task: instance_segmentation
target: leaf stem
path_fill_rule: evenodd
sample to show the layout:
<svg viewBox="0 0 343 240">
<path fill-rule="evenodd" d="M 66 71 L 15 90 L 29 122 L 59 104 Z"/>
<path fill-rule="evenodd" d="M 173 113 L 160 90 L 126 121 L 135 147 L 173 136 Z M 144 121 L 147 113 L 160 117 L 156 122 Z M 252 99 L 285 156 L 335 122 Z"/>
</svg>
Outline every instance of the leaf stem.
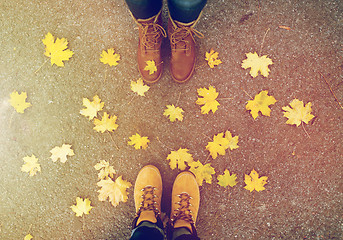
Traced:
<svg viewBox="0 0 343 240">
<path fill-rule="evenodd" d="M 11 115 L 9 125 L 9 129 L 11 127 L 12 121 L 15 111 L 16 110 L 14 110 Z"/>
<path fill-rule="evenodd" d="M 202 64 L 196 67 L 195 66 L 195 70 L 196 70 L 208 64 L 206 62 Z"/>
<path fill-rule="evenodd" d="M 254 201 L 255 197 L 254 199 L 255 193 L 255 191 L 253 191 L 252 194 L 252 199 L 251 206 L 253 209 L 254 205 Z"/>
<path fill-rule="evenodd" d="M 37 74 L 40 69 L 49 61 L 49 57 L 34 73 L 35 74 Z"/>
<path fill-rule="evenodd" d="M 175 150 L 165 144 L 160 140 L 158 136 L 155 138 L 165 147 L 172 151 L 173 151 Z"/>
<path fill-rule="evenodd" d="M 209 153 L 206 159 L 204 164 L 206 164 L 209 159 L 210 155 L 210 153 Z"/>
<path fill-rule="evenodd" d="M 107 132 L 109 135 L 112 141 L 117 149 L 118 151 L 119 149 L 119 148 L 115 142 L 112 136 L 108 130 Z"/>
<path fill-rule="evenodd" d="M 247 93 L 247 91 L 246 91 L 242 88 L 241 88 L 243 92 L 244 90 L 244 93 L 252 99 L 254 99 L 252 96 Z"/>
<path fill-rule="evenodd" d="M 104 83 L 106 83 L 107 75 L 107 71 L 105 70 Z"/>
<path fill-rule="evenodd" d="M 85 223 L 85 219 L 83 214 L 82 216 L 82 229 L 83 233 L 85 229 L 84 227 Z"/>
<path fill-rule="evenodd" d="M 265 38 L 267 34 L 270 29 L 271 28 L 268 28 L 265 33 L 262 41 L 259 53 L 259 56 L 261 56 L 261 54 L 263 46 L 265 39 Z"/>
<path fill-rule="evenodd" d="M 339 100 L 337 98 L 334 92 L 330 86 L 330 85 L 324 75 L 320 72 L 319 73 L 324 79 L 328 86 L 330 90 L 330 91 L 339 105 L 342 110 L 343 108 L 343 107 Z"/>
<path fill-rule="evenodd" d="M 310 136 L 306 130 L 304 126 L 303 122 L 301 122 L 302 127 L 306 134 L 307 134 L 308 138 L 310 138 Z"/>
<path fill-rule="evenodd" d="M 210 140 L 212 140 L 212 139 L 203 133 L 201 134 Z"/>
<path fill-rule="evenodd" d="M 228 154 L 231 161 L 232 163 L 233 161 L 231 154 L 231 151 L 229 149 L 228 152 L 230 154 Z"/>
<path fill-rule="evenodd" d="M 217 98 L 217 100 L 232 100 L 234 98 Z"/>
<path fill-rule="evenodd" d="M 130 105 L 133 100 L 136 96 L 135 94 L 127 104 Z"/>
<path fill-rule="evenodd" d="M 176 104 L 175 105 L 177 106 L 180 99 L 181 93 L 180 91 Z"/>
</svg>

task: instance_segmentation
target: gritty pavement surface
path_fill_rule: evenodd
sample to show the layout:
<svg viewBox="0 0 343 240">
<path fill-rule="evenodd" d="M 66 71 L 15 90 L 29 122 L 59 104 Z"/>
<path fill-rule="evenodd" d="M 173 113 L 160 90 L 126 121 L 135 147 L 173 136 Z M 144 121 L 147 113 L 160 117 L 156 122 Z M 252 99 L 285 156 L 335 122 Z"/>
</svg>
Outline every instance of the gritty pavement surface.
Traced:
<svg viewBox="0 0 343 240">
<path fill-rule="evenodd" d="M 92 167 L 101 160 L 108 160 L 120 176 L 134 184 L 137 173 L 145 164 L 154 164 L 160 169 L 163 179 L 162 211 L 169 215 L 172 183 L 179 170 L 171 170 L 166 158 L 172 149 L 187 148 L 195 160 L 210 163 L 216 171 L 211 184 L 204 183 L 201 189 L 201 204 L 197 222 L 198 235 L 202 239 L 343 239 L 342 150 L 343 110 L 337 102 L 343 102 L 343 2 L 339 0 L 293 0 L 255 1 L 249 0 L 215 1 L 209 0 L 196 29 L 206 36 L 197 40 L 197 66 L 193 78 L 185 84 L 173 83 L 169 71 L 170 53 L 168 39 L 163 42 L 164 72 L 160 81 L 152 85 L 145 98 L 138 96 L 130 90 L 130 82 L 139 78 L 136 60 L 136 53 L 138 42 L 137 29 L 123 0 L 109 0 L 97 1 L 85 0 L 33 1 L 1 0 L 0 43 L 1 48 L 0 69 L 0 239 L 22 239 L 29 233 L 36 239 L 129 239 L 134 213 L 133 187 L 128 189 L 129 199 L 115 207 L 108 202 L 98 201 L 97 171 Z M 82 108 L 82 98 L 92 99 L 97 94 L 105 104 L 104 110 L 117 116 L 118 129 L 111 134 L 94 132 L 92 123 L 79 113 Z M 51 66 L 44 54 L 43 38 L 48 31 L 58 38 L 68 38 L 70 48 L 75 54 L 63 67 Z M 311 103 L 315 118 L 309 123 L 299 127 L 288 125 L 282 111 L 294 98 Z M 239 148 L 215 159 L 209 158 L 205 147 L 215 134 L 228 130 L 239 138 Z M 253 78 L 240 66 L 248 51 L 270 56 L 274 63 L 267 78 L 260 76 Z M 245 108 L 246 102 L 262 90 L 266 90 L 278 100 L 271 108 L 271 117 L 259 116 L 255 121 Z M 211 85 L 217 89 L 220 106 L 215 114 L 200 114 L 200 106 L 196 105 L 197 89 Z M 262 176 L 268 176 L 266 190 L 252 193 L 244 189 L 244 174 L 249 174 L 253 168 Z M 75 154 L 65 163 L 51 161 L 49 150 L 64 143 L 71 144 Z M 9 105 L 10 93 L 15 91 L 28 93 L 27 101 L 33 105 L 22 114 L 18 113 Z M 77 218 L 70 208 L 75 202 L 76 197 L 89 198 L 93 207 L 89 215 Z M 21 171 L 24 157 L 33 154 L 39 159 L 42 171 L 32 177 Z M 122 56 L 118 66 L 112 67 L 99 62 L 100 52 L 112 47 Z M 172 123 L 162 114 L 168 103 L 184 108 L 184 121 Z M 226 168 L 237 175 L 238 184 L 229 190 L 219 186 L 216 179 Z M 136 150 L 127 144 L 129 137 L 137 132 L 151 140 L 146 150 Z M 213 69 L 209 68 L 203 56 L 212 48 L 218 52 L 223 63 Z M 166 3 L 163 10 L 164 27 L 168 26 Z M 288 26 L 289 30 L 278 26 Z"/>
</svg>

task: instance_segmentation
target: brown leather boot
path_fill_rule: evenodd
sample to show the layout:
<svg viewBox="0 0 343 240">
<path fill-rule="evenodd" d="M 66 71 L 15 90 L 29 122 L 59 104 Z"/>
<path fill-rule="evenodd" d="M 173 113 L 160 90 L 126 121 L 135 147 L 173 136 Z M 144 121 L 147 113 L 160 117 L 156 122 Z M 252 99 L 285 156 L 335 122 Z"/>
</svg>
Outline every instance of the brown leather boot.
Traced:
<svg viewBox="0 0 343 240">
<path fill-rule="evenodd" d="M 200 201 L 200 195 L 199 188 L 194 175 L 190 172 L 181 172 L 176 178 L 173 185 L 172 194 L 172 202 L 171 211 L 170 224 L 172 229 L 184 227 L 189 229 L 189 230 L 193 236 L 197 236 L 195 227 L 195 223 L 197 218 Z M 173 232 L 173 230 L 170 231 Z"/>
<path fill-rule="evenodd" d="M 194 72 L 195 64 L 195 40 L 193 34 L 200 38 L 204 38 L 203 34 L 193 28 L 198 20 L 192 22 L 187 24 L 176 21 L 169 17 L 168 28 L 168 33 L 170 41 L 171 49 L 171 57 L 170 68 L 172 77 L 175 81 L 179 83 L 183 83 L 189 80 Z"/>
<path fill-rule="evenodd" d="M 141 75 L 143 79 L 146 83 L 153 83 L 157 82 L 160 78 L 162 74 L 163 66 L 163 62 L 161 56 L 161 46 L 163 38 L 166 37 L 166 33 L 161 24 L 161 11 L 157 15 L 152 17 L 148 19 L 134 19 L 137 24 L 139 28 L 139 41 L 137 58 L 138 62 L 138 67 Z M 150 74 L 150 70 L 144 70 L 147 65 L 147 61 L 154 61 L 157 69 L 154 73 Z"/>
<path fill-rule="evenodd" d="M 134 227 L 138 226 L 140 222 L 144 221 L 148 221 L 153 223 L 160 222 L 161 205 L 162 189 L 162 179 L 159 170 L 155 166 L 151 165 L 147 165 L 140 170 L 136 179 L 134 190 L 134 196 L 136 212 L 136 217 L 134 221 L 133 226 Z"/>
</svg>

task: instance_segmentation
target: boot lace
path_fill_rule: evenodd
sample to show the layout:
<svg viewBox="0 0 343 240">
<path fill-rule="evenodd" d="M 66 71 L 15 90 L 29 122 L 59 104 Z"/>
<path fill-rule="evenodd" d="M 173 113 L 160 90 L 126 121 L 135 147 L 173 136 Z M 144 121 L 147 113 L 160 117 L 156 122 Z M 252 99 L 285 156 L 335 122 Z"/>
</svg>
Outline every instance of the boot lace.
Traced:
<svg viewBox="0 0 343 240">
<path fill-rule="evenodd" d="M 142 199 L 142 201 L 138 210 L 136 214 L 138 216 L 140 216 L 140 213 L 143 211 L 154 211 L 155 215 L 156 216 L 160 214 L 160 213 L 157 207 L 157 203 L 155 200 L 157 197 L 154 192 L 158 189 L 157 188 L 150 186 L 146 186 L 141 190 L 143 193 L 141 197 Z"/>
<path fill-rule="evenodd" d="M 176 50 L 189 50 L 189 41 L 185 39 L 190 35 L 193 41 L 195 42 L 195 40 L 193 34 L 199 38 L 203 38 L 204 36 L 202 33 L 190 26 L 180 26 L 182 27 L 177 27 L 173 33 L 171 35 L 171 40 L 172 48 Z"/>
<path fill-rule="evenodd" d="M 193 198 L 187 193 L 182 193 L 177 196 L 180 198 L 180 201 L 176 203 L 180 206 L 175 210 L 175 212 L 170 220 L 173 224 L 178 220 L 184 220 L 190 223 L 190 224 L 194 224 L 194 220 L 192 215 L 192 211 L 190 209 L 191 204 L 190 201 Z"/>
<path fill-rule="evenodd" d="M 141 24 L 142 30 L 142 41 L 143 47 L 144 45 L 147 50 L 156 50 L 156 46 L 158 46 L 161 40 L 159 39 L 163 36 L 164 37 L 168 36 L 166 34 L 166 32 L 162 26 L 156 23 L 152 23 L 146 24 L 142 23 L 144 24 Z"/>
</svg>

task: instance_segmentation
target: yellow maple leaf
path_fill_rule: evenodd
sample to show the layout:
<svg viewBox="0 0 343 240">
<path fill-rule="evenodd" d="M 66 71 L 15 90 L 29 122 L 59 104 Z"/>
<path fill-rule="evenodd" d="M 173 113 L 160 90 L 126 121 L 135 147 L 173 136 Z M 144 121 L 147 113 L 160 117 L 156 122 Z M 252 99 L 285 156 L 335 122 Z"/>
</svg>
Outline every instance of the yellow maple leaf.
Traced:
<svg viewBox="0 0 343 240">
<path fill-rule="evenodd" d="M 230 148 L 232 150 L 239 148 L 238 143 L 238 136 L 233 137 L 230 131 L 226 131 L 225 134 L 225 138 L 228 139 L 229 142 L 227 146 L 225 144 L 225 147 Z"/>
<path fill-rule="evenodd" d="M 225 151 L 229 146 L 230 142 L 228 138 L 224 137 L 224 133 L 220 133 L 216 135 L 214 135 L 213 140 L 213 142 L 208 142 L 208 144 L 206 147 L 213 159 L 216 159 L 218 155 L 225 155 Z"/>
<path fill-rule="evenodd" d="M 192 162 L 193 162 L 193 158 L 191 154 L 187 152 L 190 150 L 183 148 L 179 148 L 179 150 L 175 151 L 171 151 L 171 153 L 167 156 L 167 160 L 170 160 L 169 164 L 171 169 L 176 169 L 174 168 L 178 167 L 178 169 L 183 170 L 187 167 L 185 163 L 187 162 L 188 164 Z"/>
<path fill-rule="evenodd" d="M 259 174 L 253 169 L 249 175 L 246 175 L 245 173 L 245 182 L 246 186 L 244 188 L 250 191 L 251 193 L 254 189 L 255 190 L 258 192 L 264 190 L 265 190 L 264 185 L 268 183 L 267 182 L 268 177 L 264 176 L 259 178 Z"/>
<path fill-rule="evenodd" d="M 10 103 L 15 109 L 18 113 L 24 113 L 24 110 L 32 105 L 31 104 L 31 103 L 26 102 L 27 94 L 26 92 L 21 92 L 20 95 L 17 91 L 13 91 L 10 95 L 10 99 L 9 101 Z"/>
<path fill-rule="evenodd" d="M 182 108 L 178 107 L 176 107 L 172 104 L 173 105 L 169 105 L 165 106 L 168 108 L 164 111 L 163 115 L 167 117 L 169 116 L 169 120 L 172 122 L 176 121 L 176 119 L 180 121 L 184 120 L 183 119 L 183 115 L 182 113 L 184 112 Z"/>
<path fill-rule="evenodd" d="M 249 100 L 246 106 L 246 110 L 250 110 L 252 116 L 255 120 L 258 116 L 258 112 L 260 112 L 263 114 L 261 115 L 270 116 L 271 108 L 270 110 L 269 105 L 271 105 L 275 104 L 277 100 L 272 96 L 268 96 L 268 91 L 266 90 L 262 91 L 259 94 L 255 95 L 254 100 Z"/>
<path fill-rule="evenodd" d="M 197 99 L 196 104 L 200 105 L 204 105 L 201 108 L 201 113 L 204 114 L 208 114 L 211 109 L 214 114 L 217 110 L 219 105 L 220 105 L 216 100 L 219 94 L 220 93 L 216 92 L 216 89 L 210 85 L 209 88 L 210 89 L 202 88 L 197 89 L 198 95 L 202 97 Z"/>
<path fill-rule="evenodd" d="M 146 149 L 148 147 L 148 143 L 151 141 L 147 138 L 149 137 L 141 137 L 137 132 L 136 134 L 131 136 L 129 139 L 130 139 L 128 143 L 128 145 L 134 145 L 134 148 L 137 149 Z"/>
<path fill-rule="evenodd" d="M 30 240 L 34 237 L 30 234 L 27 234 L 24 238 L 24 240 Z"/>
<path fill-rule="evenodd" d="M 218 58 L 218 52 L 216 52 L 212 49 L 211 48 L 210 52 L 206 52 L 205 55 L 205 60 L 208 61 L 208 66 L 209 64 L 210 68 L 214 68 L 215 65 L 218 65 L 222 63 L 223 62 L 219 59 Z"/>
<path fill-rule="evenodd" d="M 225 187 L 229 186 L 232 187 L 236 185 L 237 183 L 236 178 L 237 180 L 236 174 L 230 174 L 229 170 L 226 169 L 223 175 L 219 175 L 217 178 L 218 182 L 219 185 Z"/>
<path fill-rule="evenodd" d="M 150 75 L 156 72 L 157 70 L 157 66 L 156 68 L 155 61 L 153 60 L 149 61 L 151 60 L 147 61 L 146 60 L 146 64 L 147 64 L 144 69 L 145 71 L 149 71 L 149 75 Z"/>
<path fill-rule="evenodd" d="M 75 212 L 77 217 L 82 217 L 84 213 L 85 214 L 89 214 L 90 211 L 93 207 L 89 204 L 91 204 L 91 201 L 87 198 L 83 199 L 79 197 L 77 197 L 76 200 L 76 205 L 73 205 L 69 208 L 71 208 L 73 212 Z"/>
<path fill-rule="evenodd" d="M 299 126 L 303 120 L 307 125 L 309 123 L 308 122 L 314 118 L 314 115 L 311 114 L 312 109 L 311 108 L 312 104 L 313 103 L 309 102 L 304 106 L 304 102 L 297 99 L 293 99 L 291 103 L 289 105 L 292 107 L 286 106 L 281 108 L 285 111 L 283 116 L 289 118 L 286 122 L 286 124 L 294 125 Z"/>
<path fill-rule="evenodd" d="M 88 119 L 91 120 L 95 117 L 97 116 L 97 112 L 102 110 L 104 106 L 104 104 L 98 96 L 99 95 L 95 95 L 92 102 L 88 99 L 87 98 L 83 98 L 83 106 L 87 107 L 81 110 L 80 109 L 80 114 L 85 116 L 90 118 Z"/>
<path fill-rule="evenodd" d="M 110 163 L 104 160 L 102 160 L 94 166 L 95 169 L 100 171 L 98 175 L 98 179 L 108 179 L 109 177 L 113 178 L 113 174 L 115 174 L 116 173 L 113 167 L 108 164 Z"/>
<path fill-rule="evenodd" d="M 29 173 L 29 176 L 34 176 L 36 173 L 41 171 L 40 163 L 39 165 L 38 162 L 38 158 L 36 158 L 32 153 L 32 155 L 31 157 L 27 156 L 23 158 L 23 159 L 25 163 L 26 164 L 22 165 L 21 170 L 22 172 L 26 172 Z"/>
<path fill-rule="evenodd" d="M 122 176 L 119 176 L 115 181 L 114 183 L 112 179 L 107 179 L 99 181 L 97 184 L 102 189 L 98 190 L 99 194 L 98 198 L 100 201 L 104 201 L 108 198 L 112 205 L 116 207 L 121 201 L 126 202 L 128 198 L 126 189 L 132 186 L 133 185 L 129 182 L 122 179 Z"/>
<path fill-rule="evenodd" d="M 70 59 L 74 53 L 71 50 L 67 49 L 68 42 L 67 39 L 63 38 L 62 39 L 56 38 L 56 42 L 54 39 L 53 35 L 49 32 L 48 32 L 45 37 L 42 41 L 46 47 L 45 48 L 45 53 L 44 53 L 46 56 L 51 58 L 51 65 L 55 64 L 59 66 L 63 67 L 64 65 L 63 61 L 66 61 Z"/>
<path fill-rule="evenodd" d="M 258 55 L 256 52 L 253 53 L 249 52 L 251 53 L 246 53 L 246 55 L 247 59 L 243 60 L 241 67 L 245 69 L 250 68 L 251 68 L 250 73 L 251 76 L 255 78 L 258 75 L 259 70 L 264 77 L 268 77 L 270 71 L 268 67 L 269 65 L 273 64 L 272 60 L 265 55 L 264 55 L 260 57 Z"/>
<path fill-rule="evenodd" d="M 112 132 L 112 131 L 117 129 L 118 125 L 115 123 L 117 119 L 117 116 L 113 115 L 114 116 L 109 116 L 105 111 L 104 114 L 102 118 L 102 120 L 96 119 L 94 119 L 94 123 L 95 127 L 93 129 L 99 132 L 100 132 L 104 133 L 106 130 Z"/>
<path fill-rule="evenodd" d="M 150 87 L 146 85 L 145 86 L 143 81 L 140 77 L 137 81 L 138 82 L 131 81 L 131 90 L 136 93 L 140 96 L 145 96 L 145 92 L 147 92 L 150 88 Z"/>
<path fill-rule="evenodd" d="M 204 165 L 199 161 L 194 161 L 189 164 L 190 168 L 189 171 L 190 171 L 196 176 L 196 180 L 199 186 L 202 186 L 203 181 L 205 180 L 205 182 L 211 184 L 212 182 L 212 175 L 216 173 L 215 172 L 214 168 L 210 166 L 210 163 Z"/>
<path fill-rule="evenodd" d="M 118 62 L 120 59 L 120 55 L 116 53 L 114 53 L 114 50 L 115 49 L 111 48 L 107 50 L 107 52 L 104 50 L 102 51 L 100 61 L 105 64 L 108 64 L 110 66 L 115 66 L 119 64 Z"/>
<path fill-rule="evenodd" d="M 74 156 L 74 152 L 71 148 L 71 145 L 67 144 L 64 144 L 60 147 L 57 146 L 50 150 L 51 155 L 52 154 L 50 158 L 51 158 L 53 162 L 56 162 L 59 158 L 61 162 L 64 163 L 67 161 L 67 156 Z"/>
</svg>

